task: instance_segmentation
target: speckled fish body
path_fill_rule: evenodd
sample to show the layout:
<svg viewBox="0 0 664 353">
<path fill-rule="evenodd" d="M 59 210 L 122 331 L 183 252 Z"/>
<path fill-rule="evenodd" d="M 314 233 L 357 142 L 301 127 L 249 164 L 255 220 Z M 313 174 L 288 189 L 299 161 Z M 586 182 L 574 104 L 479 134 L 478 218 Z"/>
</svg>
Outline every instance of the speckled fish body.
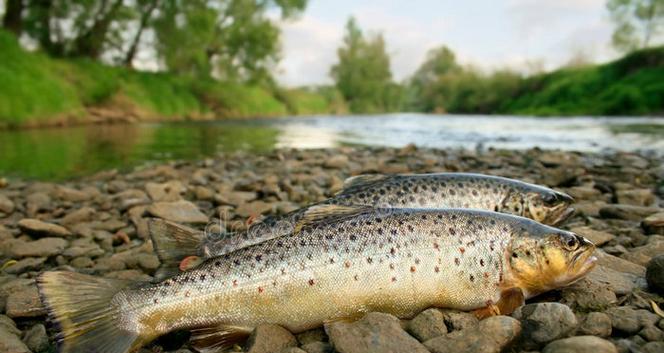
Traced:
<svg viewBox="0 0 664 353">
<path fill-rule="evenodd" d="M 462 208 L 486 210 L 517 215 L 533 219 L 545 224 L 557 224 L 569 216 L 573 210 L 569 206 L 574 200 L 567 195 L 548 188 L 512 179 L 488 175 L 465 173 L 435 173 L 429 174 L 395 175 L 363 175 L 351 178 L 346 181 L 344 189 L 333 197 L 317 205 L 340 205 L 346 206 L 359 205 L 386 208 Z M 318 206 L 314 205 L 302 208 L 280 217 L 270 217 L 251 226 L 247 232 L 222 234 L 209 233 L 203 241 L 197 254 L 206 257 L 213 257 L 289 233 L 310 207 Z"/>
<path fill-rule="evenodd" d="M 400 317 L 408 317 L 430 306 L 454 308 L 466 310 L 480 308 L 499 301 L 501 293 L 505 288 L 519 287 L 527 297 L 567 283 L 586 273 L 591 263 L 585 253 L 592 245 L 580 237 L 524 218 L 474 210 L 367 209 L 338 213 L 315 220 L 301 223 L 295 233 L 277 238 L 212 259 L 191 270 L 150 286 L 122 291 L 112 297 L 109 307 L 120 313 L 120 329 L 145 341 L 175 329 L 225 325 L 246 331 L 262 323 L 277 323 L 295 333 L 318 326 L 326 320 L 356 316 L 371 311 L 387 312 Z M 556 244 L 573 242 L 582 256 L 574 255 L 575 261 L 584 261 L 578 271 L 563 262 L 566 257 Z M 43 295 L 49 298 L 48 278 L 40 281 Z M 555 272 L 546 267 L 556 265 Z"/>
</svg>

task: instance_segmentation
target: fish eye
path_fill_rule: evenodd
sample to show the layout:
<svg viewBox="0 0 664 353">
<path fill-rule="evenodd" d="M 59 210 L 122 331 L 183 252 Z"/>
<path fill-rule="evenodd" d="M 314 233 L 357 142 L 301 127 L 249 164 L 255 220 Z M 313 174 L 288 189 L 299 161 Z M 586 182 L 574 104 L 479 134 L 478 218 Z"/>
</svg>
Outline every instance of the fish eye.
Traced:
<svg viewBox="0 0 664 353">
<path fill-rule="evenodd" d="M 562 235 L 561 236 L 561 241 L 564 247 L 569 250 L 572 251 L 577 249 L 579 245 L 579 242 L 576 236 L 569 234 L 564 234 Z"/>
<path fill-rule="evenodd" d="M 551 193 L 547 193 L 543 195 L 542 200 L 545 205 L 550 206 L 555 205 L 558 199 L 558 198 L 555 194 Z"/>
</svg>

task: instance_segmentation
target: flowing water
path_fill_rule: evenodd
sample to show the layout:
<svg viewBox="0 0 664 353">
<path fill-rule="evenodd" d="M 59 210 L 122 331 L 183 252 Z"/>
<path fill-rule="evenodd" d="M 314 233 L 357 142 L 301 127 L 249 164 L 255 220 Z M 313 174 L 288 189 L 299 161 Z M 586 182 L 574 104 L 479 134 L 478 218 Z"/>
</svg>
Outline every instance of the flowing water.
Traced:
<svg viewBox="0 0 664 353">
<path fill-rule="evenodd" d="M 0 176 L 46 179 L 63 179 L 113 168 L 124 169 L 145 163 L 176 159 L 197 159 L 215 155 L 220 152 L 241 150 L 262 152 L 277 148 L 324 148 L 352 145 L 385 146 L 397 147 L 412 143 L 422 147 L 475 149 L 493 147 L 505 149 L 525 149 L 534 147 L 592 152 L 615 151 L 649 151 L 664 155 L 664 118 L 613 117 L 609 118 L 586 117 L 542 118 L 506 116 L 487 116 L 390 114 L 386 115 L 334 117 L 330 116 L 296 117 L 234 121 L 162 123 L 144 123 L 128 125 L 101 125 L 46 129 L 0 131 Z"/>
</svg>

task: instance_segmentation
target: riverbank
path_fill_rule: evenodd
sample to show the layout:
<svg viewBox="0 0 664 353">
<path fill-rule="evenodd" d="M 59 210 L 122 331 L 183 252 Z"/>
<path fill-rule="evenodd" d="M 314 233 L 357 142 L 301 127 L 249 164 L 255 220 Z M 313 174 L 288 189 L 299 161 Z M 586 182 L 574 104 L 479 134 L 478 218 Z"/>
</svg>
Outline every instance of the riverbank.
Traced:
<svg viewBox="0 0 664 353">
<path fill-rule="evenodd" d="M 572 286 L 534 298 L 511 318 L 503 317 L 478 322 L 471 315 L 451 310 L 427 310 L 412 320 L 399 321 L 388 315 L 373 314 L 355 324 L 339 323 L 293 336 L 279 327 L 265 326 L 256 331 L 245 352 L 334 352 L 366 352 L 365 344 L 377 348 L 373 352 L 463 352 L 498 351 L 510 345 L 514 352 L 542 350 L 549 353 L 570 352 L 573 344 L 581 351 L 608 352 L 625 351 L 660 352 L 664 346 L 664 319 L 653 312 L 651 301 L 664 305 L 663 293 L 647 287 L 645 273 L 652 256 L 664 253 L 664 162 L 662 158 L 632 153 L 596 154 L 534 150 L 521 151 L 487 150 L 482 152 L 426 149 L 409 146 L 402 148 L 350 148 L 319 150 L 280 150 L 258 154 L 235 152 L 195 162 L 175 162 L 139 168 L 125 174 L 111 170 L 61 183 L 31 182 L 12 179 L 0 183 L 0 255 L 3 264 L 0 281 L 0 353 L 46 352 L 54 350 L 44 310 L 38 298 L 34 278 L 40 271 L 56 269 L 77 271 L 107 277 L 149 280 L 159 264 L 147 236 L 146 219 L 154 215 L 201 228 L 221 215 L 228 230 L 245 230 L 247 218 L 261 214 L 280 214 L 324 199 L 340 189 L 345 178 L 362 173 L 415 173 L 453 171 L 478 172 L 516 178 L 557 188 L 576 197 L 576 214 L 563 226 L 591 239 L 601 249 L 599 266 L 588 276 Z M 157 341 L 152 349 L 190 353 L 182 335 L 172 335 Z M 663 268 L 658 267 L 655 280 L 662 282 Z M 366 332 L 371 332 L 371 341 L 366 341 Z M 472 345 L 481 337 L 482 345 Z"/>
<path fill-rule="evenodd" d="M 66 60 L 51 58 L 43 54 L 24 51 L 13 36 L 0 30 L 0 89 L 0 128 L 60 126 L 80 124 L 147 121 L 198 120 L 229 118 L 265 117 L 306 114 L 344 112 L 345 108 L 333 90 L 328 92 L 302 89 L 290 89 L 225 82 L 182 76 L 166 73 L 141 72 L 119 67 L 112 67 L 84 59 L 72 59 Z"/>
</svg>

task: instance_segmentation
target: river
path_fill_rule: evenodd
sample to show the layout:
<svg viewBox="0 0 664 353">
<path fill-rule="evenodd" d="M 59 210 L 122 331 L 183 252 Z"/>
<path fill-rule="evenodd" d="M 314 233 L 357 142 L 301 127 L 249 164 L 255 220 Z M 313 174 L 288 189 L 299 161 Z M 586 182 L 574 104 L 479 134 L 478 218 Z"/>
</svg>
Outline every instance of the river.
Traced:
<svg viewBox="0 0 664 353">
<path fill-rule="evenodd" d="M 591 117 L 546 117 L 431 115 L 400 113 L 396 114 L 364 116 L 323 116 L 231 121 L 160 123 L 143 123 L 123 125 L 94 125 L 62 128 L 0 131 L 0 176 L 4 176 L 49 180 L 60 180 L 113 168 L 124 169 L 141 164 L 176 159 L 199 159 L 225 151 L 245 150 L 251 152 L 263 152 L 278 148 L 324 148 L 353 145 L 388 146 L 397 147 L 412 143 L 422 147 L 479 149 L 492 147 L 504 149 L 525 149 L 535 147 L 589 152 L 620 151 L 637 151 L 664 154 L 664 118 L 618 117 L 605 118 Z"/>
</svg>

